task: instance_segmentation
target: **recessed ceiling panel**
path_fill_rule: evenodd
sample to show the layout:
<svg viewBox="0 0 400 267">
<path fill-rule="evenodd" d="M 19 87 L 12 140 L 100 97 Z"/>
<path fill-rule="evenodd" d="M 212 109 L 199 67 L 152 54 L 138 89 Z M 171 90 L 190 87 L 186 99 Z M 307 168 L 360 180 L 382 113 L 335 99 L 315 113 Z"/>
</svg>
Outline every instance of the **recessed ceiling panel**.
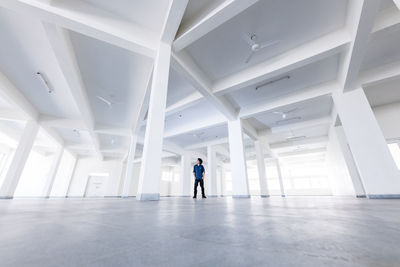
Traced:
<svg viewBox="0 0 400 267">
<path fill-rule="evenodd" d="M 347 0 L 304 0 L 300 1 L 284 0 L 264 0 L 257 3 L 187 47 L 188 51 L 203 70 L 211 79 L 215 80 L 271 58 L 305 43 L 343 27 L 345 22 L 347 9 Z M 246 60 L 251 52 L 251 48 L 248 39 L 250 35 L 255 35 L 255 40 L 259 45 L 271 41 L 277 41 L 272 45 L 268 46 L 257 51 L 250 61 L 246 64 Z"/>
</svg>

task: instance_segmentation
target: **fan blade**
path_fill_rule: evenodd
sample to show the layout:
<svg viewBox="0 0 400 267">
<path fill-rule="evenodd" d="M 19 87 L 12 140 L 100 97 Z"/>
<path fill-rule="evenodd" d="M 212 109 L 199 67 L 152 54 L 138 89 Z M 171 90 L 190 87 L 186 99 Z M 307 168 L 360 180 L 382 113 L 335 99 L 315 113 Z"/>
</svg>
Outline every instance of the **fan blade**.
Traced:
<svg viewBox="0 0 400 267">
<path fill-rule="evenodd" d="M 106 104 L 110 107 L 111 107 L 112 103 L 104 98 L 100 96 L 96 96 L 96 98 L 97 98 Z"/>
<path fill-rule="evenodd" d="M 242 35 L 242 39 L 247 42 L 250 47 L 253 45 L 254 45 L 255 42 L 250 38 L 252 37 L 247 34 L 243 33 Z"/>
<path fill-rule="evenodd" d="M 259 49 L 262 49 L 273 45 L 279 42 L 279 40 L 274 40 L 272 41 L 268 41 L 264 43 L 261 44 Z"/>
<path fill-rule="evenodd" d="M 251 51 L 251 52 L 247 58 L 245 62 L 247 64 L 251 59 L 255 53 L 255 51 Z"/>
</svg>

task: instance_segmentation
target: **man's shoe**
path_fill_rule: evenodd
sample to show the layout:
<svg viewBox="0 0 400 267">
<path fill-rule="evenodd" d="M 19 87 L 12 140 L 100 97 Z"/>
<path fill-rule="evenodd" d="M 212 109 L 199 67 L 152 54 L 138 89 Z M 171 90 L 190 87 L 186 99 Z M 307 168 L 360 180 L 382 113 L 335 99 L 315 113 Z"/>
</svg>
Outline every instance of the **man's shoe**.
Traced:
<svg viewBox="0 0 400 267">
<path fill-rule="evenodd" d="M 207 198 L 204 194 L 202 197 L 203 198 Z"/>
<path fill-rule="evenodd" d="M 196 199 L 196 196 L 193 196 L 193 199 Z"/>
</svg>

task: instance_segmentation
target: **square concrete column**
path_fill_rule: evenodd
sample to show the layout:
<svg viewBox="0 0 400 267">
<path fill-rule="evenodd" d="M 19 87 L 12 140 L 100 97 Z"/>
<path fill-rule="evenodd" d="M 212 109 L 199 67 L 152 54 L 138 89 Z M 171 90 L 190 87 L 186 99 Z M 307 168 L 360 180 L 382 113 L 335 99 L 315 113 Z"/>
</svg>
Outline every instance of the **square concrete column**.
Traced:
<svg viewBox="0 0 400 267">
<path fill-rule="evenodd" d="M 206 169 L 205 181 L 206 185 L 207 183 L 208 192 L 208 196 L 215 197 L 217 197 L 217 163 L 216 152 L 214 148 L 210 145 L 208 145 L 207 148 L 208 169 L 207 171 Z"/>
<path fill-rule="evenodd" d="M 280 163 L 278 157 L 276 160 L 276 165 L 278 176 L 279 183 L 280 187 L 281 196 L 284 197 L 286 196 L 285 193 L 283 181 L 283 177 L 282 175 Z"/>
<path fill-rule="evenodd" d="M 194 182 L 193 169 L 191 158 L 192 158 L 192 154 L 191 152 L 187 152 L 182 155 L 181 156 L 181 166 L 180 173 L 181 171 L 180 180 L 180 195 L 183 196 L 191 196 L 192 192 L 193 182 Z"/>
<path fill-rule="evenodd" d="M 122 193 L 122 197 L 125 198 L 129 197 L 130 190 L 133 178 L 134 159 L 136 151 L 137 141 L 137 135 L 132 135 L 131 138 L 130 146 L 127 159 L 123 186 Z"/>
<path fill-rule="evenodd" d="M 225 168 L 221 165 L 219 169 L 220 173 L 220 196 L 226 196 L 226 181 Z"/>
<path fill-rule="evenodd" d="M 261 141 L 257 140 L 256 142 L 255 140 L 255 147 L 257 163 L 258 172 L 259 176 L 260 192 L 261 197 L 269 197 L 268 187 L 267 183 L 266 170 L 264 158 L 263 147 L 263 145 Z"/>
<path fill-rule="evenodd" d="M 239 198 L 243 197 L 246 198 L 250 197 L 249 190 L 247 170 L 243 139 L 242 124 L 240 119 L 233 121 L 228 121 L 229 143 L 230 152 L 230 156 L 232 175 L 232 196 L 235 198 Z"/>
<path fill-rule="evenodd" d="M 62 146 L 59 146 L 56 151 L 54 155 L 54 158 L 50 169 L 43 189 L 43 196 L 47 198 L 49 197 L 54 183 L 57 172 L 58 169 L 63 155 L 64 149 Z"/>
<path fill-rule="evenodd" d="M 333 95 L 334 102 L 336 107 L 349 145 L 365 189 L 367 195 L 371 198 L 396 198 L 400 197 L 400 174 L 389 150 L 385 139 L 382 132 L 364 92 L 362 88 L 359 88 L 345 93 L 335 92 Z"/>
<path fill-rule="evenodd" d="M 347 142 L 345 134 L 342 126 L 336 126 L 335 128 L 335 132 L 345 161 L 352 181 L 353 186 L 356 196 L 357 197 L 361 198 L 366 196 L 366 194 L 359 174 L 352 154 L 349 146 Z"/>
<path fill-rule="evenodd" d="M 140 200 L 159 200 L 159 190 L 161 174 L 161 159 L 163 140 L 166 100 L 167 96 L 170 62 L 171 50 L 171 46 L 165 43 L 161 42 L 155 59 L 150 97 L 145 137 L 144 140 L 144 147 L 142 159 L 142 164 L 140 172 L 137 199 Z"/>
<path fill-rule="evenodd" d="M 24 131 L 21 137 L 13 158 L 5 177 L 3 183 L 0 188 L 0 198 L 13 198 L 15 191 L 21 176 L 23 170 L 27 160 L 32 148 L 37 135 L 39 127 L 36 122 L 28 121 L 25 126 Z"/>
</svg>

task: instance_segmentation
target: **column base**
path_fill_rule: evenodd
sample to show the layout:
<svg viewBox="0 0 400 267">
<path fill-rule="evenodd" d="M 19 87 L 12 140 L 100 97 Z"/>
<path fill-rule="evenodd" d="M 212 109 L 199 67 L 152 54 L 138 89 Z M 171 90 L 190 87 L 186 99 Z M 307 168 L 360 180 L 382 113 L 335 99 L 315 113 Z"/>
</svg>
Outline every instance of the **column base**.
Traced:
<svg viewBox="0 0 400 267">
<path fill-rule="evenodd" d="M 13 199 L 13 197 L 11 196 L 0 196 L 0 199 Z"/>
<path fill-rule="evenodd" d="M 271 196 L 269 195 L 261 195 L 261 198 L 269 198 Z"/>
<path fill-rule="evenodd" d="M 233 195 L 232 198 L 250 198 L 250 195 Z"/>
<path fill-rule="evenodd" d="M 138 194 L 136 197 L 137 200 L 144 201 L 156 201 L 160 199 L 160 194 L 158 193 L 154 193 L 156 194 Z"/>
<path fill-rule="evenodd" d="M 400 194 L 368 194 L 368 198 L 373 199 L 400 199 Z"/>
<path fill-rule="evenodd" d="M 283 194 L 282 196 L 281 194 L 281 197 L 285 197 L 287 196 Z"/>
</svg>

